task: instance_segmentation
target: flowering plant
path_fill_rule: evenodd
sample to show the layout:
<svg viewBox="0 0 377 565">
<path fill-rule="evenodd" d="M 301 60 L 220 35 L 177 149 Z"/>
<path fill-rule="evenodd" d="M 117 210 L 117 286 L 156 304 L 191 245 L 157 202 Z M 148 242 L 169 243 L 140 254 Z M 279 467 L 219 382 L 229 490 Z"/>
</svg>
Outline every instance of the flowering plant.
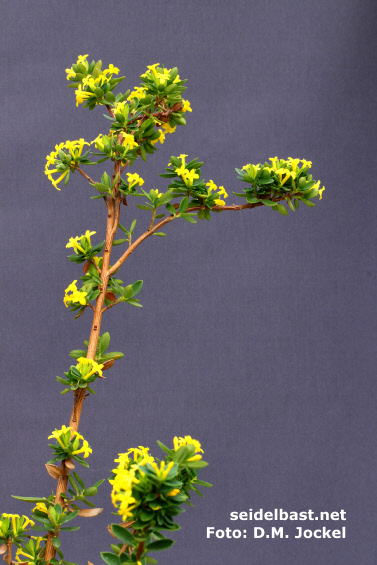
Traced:
<svg viewBox="0 0 377 565">
<path fill-rule="evenodd" d="M 124 282 L 116 276 L 118 270 L 141 243 L 153 236 L 165 237 L 161 229 L 172 221 L 181 219 L 194 224 L 199 220 L 210 220 L 214 214 L 266 206 L 285 215 L 301 203 L 314 207 L 313 198 L 321 199 L 324 187 L 309 174 L 311 162 L 290 157 L 286 159 L 271 158 L 263 164 L 248 164 L 236 170 L 244 191 L 232 193 L 237 197 L 245 199 L 245 203 L 227 205 L 228 191 L 211 180 L 206 182 L 201 175 L 203 163 L 196 158 L 189 160 L 187 155 L 171 156 L 168 165 L 160 176 L 170 182 L 165 190 L 144 189 L 144 180 L 132 168 L 140 158 L 144 162 L 164 144 L 166 136 L 186 124 L 186 115 L 192 111 L 190 102 L 182 98 L 187 80 L 180 78 L 177 68 L 168 69 L 159 64 L 150 65 L 140 77 L 141 85 L 124 93 L 113 93 L 124 77 L 117 78 L 119 70 L 111 64 L 104 70 L 100 61 L 89 63 L 85 54 L 67 70 L 68 86 L 75 89 L 76 103 L 92 110 L 99 105 L 107 109 L 107 130 L 90 142 L 83 140 L 61 142 L 47 157 L 45 173 L 56 189 L 67 184 L 76 171 L 87 180 L 94 194 L 91 198 L 105 202 L 107 224 L 105 239 L 97 243 L 91 241 L 96 232 L 86 228 L 85 234 L 71 237 L 65 246 L 74 252 L 67 259 L 77 264 L 83 264 L 83 274 L 65 289 L 64 304 L 79 317 L 89 308 L 94 312 L 89 340 L 84 341 L 85 349 L 71 350 L 70 357 L 78 361 L 56 380 L 65 386 L 61 394 L 73 393 L 73 407 L 69 425 L 54 430 L 48 438 L 56 441 L 50 445 L 54 455 L 46 465 L 47 473 L 57 481 L 56 492 L 48 497 L 20 496 L 14 497 L 35 505 L 30 517 L 2 513 L 0 521 L 0 549 L 7 564 L 12 565 L 12 547 L 17 547 L 16 562 L 40 565 L 73 565 L 64 559 L 59 537 L 60 531 L 76 531 L 78 526 L 67 525 L 78 516 L 93 517 L 103 511 L 87 499 L 95 496 L 104 479 L 88 487 L 75 468 L 75 463 L 88 467 L 86 460 L 92 452 L 88 442 L 78 431 L 84 400 L 88 393 L 95 394 L 95 382 L 124 355 L 120 352 L 107 352 L 111 339 L 108 332 L 100 334 L 103 313 L 121 303 L 142 307 L 138 297 L 144 281 Z M 119 542 L 100 555 L 107 565 L 157 563 L 150 553 L 167 549 L 174 543 L 161 532 L 180 529 L 174 518 L 184 511 L 183 504 L 190 505 L 191 493 L 201 494 L 198 488 L 212 486 L 198 478 L 199 471 L 208 464 L 202 459 L 203 449 L 198 440 L 186 436 L 174 438 L 172 448 L 158 442 L 163 454 L 161 460 L 151 455 L 148 448 L 140 446 L 119 454 L 110 478 L 112 503 L 123 522 L 109 525 L 109 532 Z M 135 238 L 136 219 L 124 226 L 120 222 L 122 205 L 129 206 L 133 198 L 143 198 L 136 206 L 149 216 L 145 231 Z M 81 167 L 97 165 L 111 161 L 112 171 L 94 180 Z M 113 247 L 123 245 L 126 249 L 110 264 Z M 39 532 L 37 537 L 31 535 L 32 530 Z M 119 229 L 123 235 L 115 239 Z"/>
</svg>

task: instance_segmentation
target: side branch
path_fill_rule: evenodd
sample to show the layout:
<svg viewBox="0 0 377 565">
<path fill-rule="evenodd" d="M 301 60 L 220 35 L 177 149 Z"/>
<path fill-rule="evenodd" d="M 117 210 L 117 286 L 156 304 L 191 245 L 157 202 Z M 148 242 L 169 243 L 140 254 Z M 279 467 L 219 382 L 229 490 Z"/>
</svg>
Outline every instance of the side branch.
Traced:
<svg viewBox="0 0 377 565">
<path fill-rule="evenodd" d="M 77 166 L 76 165 L 76 170 L 90 182 L 90 183 L 95 184 L 95 181 L 88 176 L 84 171 Z"/>
<path fill-rule="evenodd" d="M 111 276 L 124 262 L 143 241 L 167 224 L 180 216 L 170 215 L 154 226 L 150 228 L 135 241 L 109 270 L 107 275 Z M 216 212 L 229 211 L 236 211 L 244 209 L 249 209 L 259 207 L 265 205 L 261 202 L 251 204 L 238 205 L 220 206 L 217 205 L 212 207 L 212 210 Z M 204 206 L 197 206 L 186 209 L 185 213 L 187 213 L 196 211 L 207 208 Z M 278 202 L 286 198 L 284 197 L 279 197 L 273 200 L 274 202 Z"/>
</svg>

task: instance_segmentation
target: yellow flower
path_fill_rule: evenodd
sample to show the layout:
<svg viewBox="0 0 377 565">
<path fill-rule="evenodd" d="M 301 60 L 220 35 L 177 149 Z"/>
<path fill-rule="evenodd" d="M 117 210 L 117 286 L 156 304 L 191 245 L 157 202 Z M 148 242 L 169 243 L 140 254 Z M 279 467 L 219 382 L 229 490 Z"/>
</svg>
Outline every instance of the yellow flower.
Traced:
<svg viewBox="0 0 377 565">
<path fill-rule="evenodd" d="M 166 123 L 162 123 L 162 127 L 165 131 L 165 133 L 174 133 L 176 131 L 176 127 L 178 126 L 171 127 L 168 122 Z"/>
<path fill-rule="evenodd" d="M 220 199 L 215 199 L 215 201 L 214 201 L 216 205 L 223 206 L 225 206 L 226 203 L 224 203 L 226 202 Z"/>
<path fill-rule="evenodd" d="M 306 161 L 304 158 L 302 161 L 303 167 L 306 167 L 311 168 L 312 164 L 312 162 L 310 161 Z"/>
<path fill-rule="evenodd" d="M 226 192 L 224 187 L 220 185 L 218 194 L 220 195 L 224 195 L 224 198 L 227 198 L 228 196 L 227 192 Z"/>
<path fill-rule="evenodd" d="M 185 168 L 185 165 L 183 164 L 182 163 L 181 167 L 176 168 L 175 171 L 177 175 L 181 176 L 185 179 L 186 174 L 190 173 L 189 172 L 189 170 Z"/>
<path fill-rule="evenodd" d="M 129 188 L 131 188 L 136 185 L 142 186 L 144 184 L 144 180 L 136 173 L 132 174 L 131 173 L 127 173 L 127 179 L 129 184 Z"/>
<path fill-rule="evenodd" d="M 81 447 L 72 452 L 72 455 L 76 455 L 82 453 L 84 454 L 84 458 L 87 458 L 92 451 L 92 449 L 89 445 L 87 440 L 83 440 L 83 443 Z"/>
<path fill-rule="evenodd" d="M 191 105 L 190 107 L 190 102 L 187 100 L 183 100 L 182 98 L 183 105 L 182 112 L 186 112 L 187 111 L 192 112 Z"/>
<path fill-rule="evenodd" d="M 130 94 L 127 99 L 129 101 L 133 99 L 134 98 L 136 98 L 140 99 L 144 97 L 146 93 L 145 89 L 141 87 L 135 87 L 133 91 Z"/>
<path fill-rule="evenodd" d="M 63 435 L 65 436 L 68 431 L 70 431 L 70 438 L 76 435 L 78 435 L 78 432 L 75 432 L 72 427 L 66 427 L 64 424 L 60 430 L 56 429 L 52 432 L 50 436 L 48 436 L 48 439 L 56 439 L 59 444 L 65 449 L 66 447 L 61 438 L 62 434 Z"/>
<path fill-rule="evenodd" d="M 176 451 L 181 447 L 187 445 L 194 445 L 195 449 L 196 455 L 195 455 L 189 459 L 189 461 L 198 460 L 202 457 L 199 453 L 204 453 L 204 452 L 199 441 L 194 439 L 190 436 L 186 436 L 184 437 L 174 437 L 173 442 L 175 452 Z"/>
<path fill-rule="evenodd" d="M 112 64 L 110 64 L 108 69 L 103 70 L 103 75 L 112 74 L 110 75 L 114 74 L 118 75 L 119 73 L 119 69 Z"/>
<path fill-rule="evenodd" d="M 200 175 L 196 174 L 196 169 L 192 169 L 186 173 L 185 174 L 184 180 L 186 185 L 188 186 L 192 186 L 194 179 L 198 179 Z"/>
<path fill-rule="evenodd" d="M 82 89 L 82 85 L 80 83 L 78 86 L 78 90 L 75 91 L 76 99 L 76 105 L 77 107 L 86 100 L 91 97 L 95 97 L 95 94 L 86 91 Z"/>
<path fill-rule="evenodd" d="M 246 164 L 248 165 L 243 166 L 241 170 L 247 170 L 250 166 L 251 168 L 251 164 Z"/>
<path fill-rule="evenodd" d="M 167 492 L 167 496 L 175 496 L 181 491 L 177 488 L 175 489 L 174 489 L 168 493 Z"/>
<path fill-rule="evenodd" d="M 72 237 L 70 238 L 68 244 L 67 242 L 66 248 L 70 248 L 70 247 L 74 248 L 75 253 L 79 252 L 77 250 L 81 251 L 82 253 L 86 253 L 84 249 L 81 245 L 80 246 L 78 242 L 79 240 L 82 245 L 83 243 L 82 239 L 86 239 L 89 244 L 90 245 L 91 245 L 91 241 L 90 236 L 96 234 L 95 230 L 91 232 L 88 230 L 86 230 L 85 234 L 80 236 Z"/>
<path fill-rule="evenodd" d="M 205 184 L 208 188 L 208 194 L 209 194 L 213 191 L 217 190 L 217 186 L 214 182 L 213 180 L 209 180 L 209 182 Z"/>
<path fill-rule="evenodd" d="M 72 141 L 67 140 L 65 143 L 63 142 L 55 146 L 55 151 L 46 156 L 45 173 L 48 177 L 57 190 L 60 190 L 57 185 L 65 176 L 69 173 L 70 169 L 74 169 L 79 161 L 79 157 L 81 156 L 84 145 L 91 145 L 82 138 L 78 140 Z M 62 173 L 60 177 L 55 180 L 52 175 L 53 173 L 62 172 L 57 169 L 51 169 L 49 168 L 57 163 L 61 162 L 57 152 L 60 150 L 64 150 L 64 149 L 68 150 L 71 155 L 71 161 L 69 165 L 66 170 Z"/>
<path fill-rule="evenodd" d="M 68 302 L 76 303 L 80 303 L 82 305 L 86 305 L 86 299 L 87 293 L 83 291 L 78 291 L 76 284 L 77 280 L 74 280 L 65 290 L 65 296 L 63 301 L 67 308 L 68 308 Z M 71 294 L 68 293 L 71 292 Z"/>
<path fill-rule="evenodd" d="M 292 171 L 295 172 L 297 171 L 297 166 L 300 161 L 300 159 L 294 159 L 290 157 L 288 157 L 288 162 L 292 167 Z"/>
<path fill-rule="evenodd" d="M 123 137 L 122 145 L 126 146 L 129 145 L 129 149 L 133 149 L 133 148 L 138 146 L 138 144 L 135 140 L 133 135 L 131 134 L 129 134 L 123 133 L 124 139 Z"/>
<path fill-rule="evenodd" d="M 45 503 L 44 503 L 38 502 L 35 507 L 33 509 L 33 513 L 36 509 L 37 510 L 47 513 L 47 508 Z"/>
<path fill-rule="evenodd" d="M 167 466 L 165 468 L 165 462 L 163 461 L 161 462 L 160 463 L 160 467 L 154 462 L 151 463 L 151 465 L 155 471 L 158 478 L 162 480 L 166 479 L 167 476 L 174 465 L 173 461 L 169 462 Z"/>
<path fill-rule="evenodd" d="M 81 356 L 78 360 L 78 364 L 77 368 L 78 368 L 83 379 L 87 379 L 94 374 L 97 373 L 102 377 L 102 372 L 103 364 L 99 364 L 95 361 L 93 359 L 89 359 Z"/>
<path fill-rule="evenodd" d="M 324 186 L 320 189 L 319 190 L 319 200 L 323 199 L 322 198 L 322 194 L 325 189 L 325 186 Z"/>
</svg>

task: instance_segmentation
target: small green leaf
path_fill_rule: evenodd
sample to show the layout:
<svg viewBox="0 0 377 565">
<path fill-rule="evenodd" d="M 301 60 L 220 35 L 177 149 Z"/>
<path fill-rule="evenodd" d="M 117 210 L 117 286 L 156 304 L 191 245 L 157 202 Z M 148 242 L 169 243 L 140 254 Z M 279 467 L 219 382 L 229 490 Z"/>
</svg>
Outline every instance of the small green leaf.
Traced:
<svg viewBox="0 0 377 565">
<path fill-rule="evenodd" d="M 51 542 L 54 548 L 57 549 L 60 547 L 61 543 L 59 539 L 59 538 L 56 537 L 56 536 L 52 538 L 52 542 Z"/>
<path fill-rule="evenodd" d="M 110 552 L 101 552 L 100 554 L 103 561 L 108 565 L 120 565 L 120 561 L 119 557 L 114 554 Z"/>
<path fill-rule="evenodd" d="M 148 551 L 160 551 L 165 550 L 169 548 L 174 544 L 174 540 L 166 539 L 162 540 L 159 540 L 154 542 L 149 545 L 148 546 Z"/>
<path fill-rule="evenodd" d="M 135 540 L 133 535 L 125 528 L 117 524 L 112 524 L 111 527 L 112 532 L 116 537 L 124 543 L 125 543 L 129 546 L 133 547 L 135 543 Z"/>
</svg>

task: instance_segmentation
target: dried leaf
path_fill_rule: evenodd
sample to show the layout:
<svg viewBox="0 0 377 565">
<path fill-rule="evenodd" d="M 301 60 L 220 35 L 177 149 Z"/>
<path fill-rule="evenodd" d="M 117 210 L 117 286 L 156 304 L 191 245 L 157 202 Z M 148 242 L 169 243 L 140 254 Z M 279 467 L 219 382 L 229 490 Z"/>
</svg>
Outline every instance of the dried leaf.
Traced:
<svg viewBox="0 0 377 565">
<path fill-rule="evenodd" d="M 94 564 L 89 561 L 88 562 L 88 565 L 92 565 Z"/>
<path fill-rule="evenodd" d="M 118 299 L 117 298 L 115 294 L 113 292 L 109 291 L 107 292 L 106 293 L 106 298 L 111 301 L 114 302 Z"/>
<path fill-rule="evenodd" d="M 63 469 L 52 464 L 45 464 L 46 469 L 48 473 L 52 478 L 57 479 L 63 475 L 64 475 L 64 473 Z"/>
<path fill-rule="evenodd" d="M 74 464 L 71 460 L 72 459 L 67 459 L 69 460 L 65 460 L 65 466 L 70 469 L 75 469 L 75 465 Z"/>
<path fill-rule="evenodd" d="M 78 513 L 79 516 L 86 517 L 92 517 L 96 516 L 102 512 L 103 510 L 103 508 L 91 508 L 87 509 L 80 509 Z"/>
<path fill-rule="evenodd" d="M 111 359 L 107 361 L 103 364 L 103 366 L 102 370 L 106 370 L 110 368 L 114 365 L 114 359 Z"/>
<path fill-rule="evenodd" d="M 0 547 L 0 555 L 4 554 L 7 550 L 7 546 L 6 544 L 2 544 Z"/>
<path fill-rule="evenodd" d="M 183 104 L 181 102 L 177 102 L 177 103 L 173 105 L 173 106 L 170 110 L 173 112 L 177 112 L 181 110 L 183 108 Z"/>
<path fill-rule="evenodd" d="M 90 265 L 90 261 L 88 260 L 84 263 L 83 270 L 84 274 L 88 274 L 87 273 L 89 270 Z"/>
</svg>

